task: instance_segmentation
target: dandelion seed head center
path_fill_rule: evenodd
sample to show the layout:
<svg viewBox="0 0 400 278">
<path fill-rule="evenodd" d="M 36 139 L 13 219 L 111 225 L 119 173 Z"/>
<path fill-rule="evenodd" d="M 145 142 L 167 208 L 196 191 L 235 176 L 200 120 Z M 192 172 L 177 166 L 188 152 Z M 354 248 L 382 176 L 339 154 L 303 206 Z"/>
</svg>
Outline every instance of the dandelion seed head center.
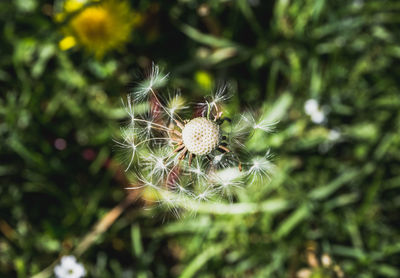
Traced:
<svg viewBox="0 0 400 278">
<path fill-rule="evenodd" d="M 203 117 L 199 117 L 193 119 L 187 123 L 182 131 L 182 136 L 183 142 L 188 151 L 194 154 L 198 155 L 202 155 L 207 154 L 214 150 L 219 144 L 220 140 L 220 130 L 218 125 L 211 121 Z"/>
</svg>

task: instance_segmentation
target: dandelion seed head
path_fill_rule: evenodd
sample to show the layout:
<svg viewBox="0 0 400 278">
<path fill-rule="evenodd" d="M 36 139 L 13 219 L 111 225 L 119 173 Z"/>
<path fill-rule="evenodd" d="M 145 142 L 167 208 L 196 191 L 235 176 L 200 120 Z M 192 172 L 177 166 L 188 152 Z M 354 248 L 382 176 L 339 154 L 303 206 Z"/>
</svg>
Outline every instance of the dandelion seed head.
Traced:
<svg viewBox="0 0 400 278">
<path fill-rule="evenodd" d="M 209 120 L 203 117 L 199 117 L 193 119 L 187 123 L 182 131 L 182 138 L 185 145 L 188 150 L 192 153 L 198 155 L 202 155 L 207 154 L 214 150 L 218 146 L 220 139 L 220 132 L 219 128 L 216 124 Z"/>
<path fill-rule="evenodd" d="M 222 103 L 230 97 L 226 92 L 226 86 L 221 87 L 203 102 L 204 106 L 200 117 L 197 109 L 192 115 L 198 115 L 187 118 L 188 114 L 181 111 L 187 108 L 179 90 L 165 99 L 162 95 L 162 87 L 166 81 L 168 75 L 163 75 L 158 67 L 154 63 L 150 73 L 145 81 L 140 83 L 134 91 L 123 104 L 126 112 L 130 118 L 130 124 L 121 130 L 122 142 L 116 142 L 118 146 L 129 151 L 130 157 L 127 169 L 134 170 L 137 185 L 130 188 L 151 188 L 158 192 L 159 201 L 164 203 L 176 214 L 181 210 L 177 208 L 194 209 L 202 202 L 214 201 L 222 197 L 227 198 L 231 203 L 240 188 L 244 186 L 246 182 L 269 175 L 272 168 L 267 155 L 260 158 L 255 158 L 245 152 L 245 143 L 256 128 L 269 133 L 272 129 L 272 124 L 267 122 L 266 118 L 256 119 L 250 113 L 246 113 L 233 115 L 233 119 L 225 117 Z"/>
</svg>

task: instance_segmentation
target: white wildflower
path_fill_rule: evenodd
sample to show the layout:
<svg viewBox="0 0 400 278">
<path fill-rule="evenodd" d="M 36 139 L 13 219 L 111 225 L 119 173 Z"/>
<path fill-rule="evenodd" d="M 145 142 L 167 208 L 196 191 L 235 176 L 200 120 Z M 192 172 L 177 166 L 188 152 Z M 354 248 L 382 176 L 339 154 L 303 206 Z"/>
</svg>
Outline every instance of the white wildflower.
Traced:
<svg viewBox="0 0 400 278">
<path fill-rule="evenodd" d="M 54 268 L 54 273 L 57 278 L 78 278 L 83 277 L 87 274 L 82 264 L 78 263 L 75 257 L 73 256 L 65 256 L 61 258 L 61 263 Z"/>
<path fill-rule="evenodd" d="M 304 107 L 305 113 L 310 116 L 311 119 L 313 123 L 319 124 L 323 123 L 326 119 L 326 111 L 321 107 L 320 106 L 317 100 L 313 99 L 310 99 L 305 102 Z"/>
<path fill-rule="evenodd" d="M 341 136 L 341 135 L 340 131 L 335 129 L 331 129 L 329 132 L 328 137 L 329 140 L 334 141 L 338 140 Z"/>
<path fill-rule="evenodd" d="M 311 119 L 314 123 L 319 124 L 320 124 L 325 121 L 325 114 L 321 111 L 317 111 L 313 112 L 310 116 L 311 116 Z"/>
<path fill-rule="evenodd" d="M 311 115 L 311 114 L 319 109 L 319 105 L 317 101 L 314 99 L 310 99 L 306 101 L 304 105 L 304 109 L 306 113 L 306 114 Z"/>
</svg>

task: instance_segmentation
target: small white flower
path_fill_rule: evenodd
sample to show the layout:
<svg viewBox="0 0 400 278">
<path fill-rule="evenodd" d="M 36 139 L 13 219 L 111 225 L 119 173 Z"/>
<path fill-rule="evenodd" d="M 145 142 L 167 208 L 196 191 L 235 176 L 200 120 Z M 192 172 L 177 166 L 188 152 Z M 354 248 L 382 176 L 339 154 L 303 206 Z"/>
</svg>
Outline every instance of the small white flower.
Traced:
<svg viewBox="0 0 400 278">
<path fill-rule="evenodd" d="M 82 264 L 81 264 L 77 262 L 75 257 L 73 256 L 65 256 L 61 258 L 61 263 L 54 268 L 54 272 L 57 278 L 78 278 L 86 276 L 86 272 Z"/>
<path fill-rule="evenodd" d="M 311 117 L 312 122 L 315 122 L 313 123 L 319 124 L 325 121 L 325 114 L 321 111 L 317 111 L 315 112 L 314 112 L 310 115 Z"/>
<path fill-rule="evenodd" d="M 340 131 L 333 129 L 329 131 L 328 138 L 329 140 L 334 141 L 338 140 L 341 136 L 341 135 Z"/>
<path fill-rule="evenodd" d="M 306 113 L 306 114 L 310 115 L 315 112 L 318 111 L 319 107 L 319 106 L 318 102 L 314 99 L 310 99 L 306 101 L 304 105 L 304 109 Z"/>
<path fill-rule="evenodd" d="M 320 107 L 318 102 L 314 99 L 310 99 L 305 102 L 304 107 L 305 113 L 311 117 L 312 122 L 319 124 L 323 123 L 326 119 L 326 111 Z"/>
</svg>

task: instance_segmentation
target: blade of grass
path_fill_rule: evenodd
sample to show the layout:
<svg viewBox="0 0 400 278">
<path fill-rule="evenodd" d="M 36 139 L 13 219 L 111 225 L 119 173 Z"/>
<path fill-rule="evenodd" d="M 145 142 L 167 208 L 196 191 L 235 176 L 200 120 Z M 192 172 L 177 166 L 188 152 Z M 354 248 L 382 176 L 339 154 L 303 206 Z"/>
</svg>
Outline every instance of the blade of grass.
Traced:
<svg viewBox="0 0 400 278">
<path fill-rule="evenodd" d="M 187 24 L 181 23 L 180 26 L 179 26 L 182 32 L 192 39 L 200 43 L 213 47 L 219 48 L 230 47 L 234 47 L 238 48 L 239 46 L 235 43 L 227 39 L 223 38 L 219 38 L 211 35 L 205 34 L 201 32 Z"/>
<path fill-rule="evenodd" d="M 222 243 L 224 244 L 215 245 L 211 246 L 198 255 L 195 259 L 193 259 L 191 263 L 187 266 L 179 277 L 181 278 L 185 278 L 194 277 L 195 274 L 212 258 L 222 253 L 226 249 L 228 245 L 227 243 Z"/>
</svg>

